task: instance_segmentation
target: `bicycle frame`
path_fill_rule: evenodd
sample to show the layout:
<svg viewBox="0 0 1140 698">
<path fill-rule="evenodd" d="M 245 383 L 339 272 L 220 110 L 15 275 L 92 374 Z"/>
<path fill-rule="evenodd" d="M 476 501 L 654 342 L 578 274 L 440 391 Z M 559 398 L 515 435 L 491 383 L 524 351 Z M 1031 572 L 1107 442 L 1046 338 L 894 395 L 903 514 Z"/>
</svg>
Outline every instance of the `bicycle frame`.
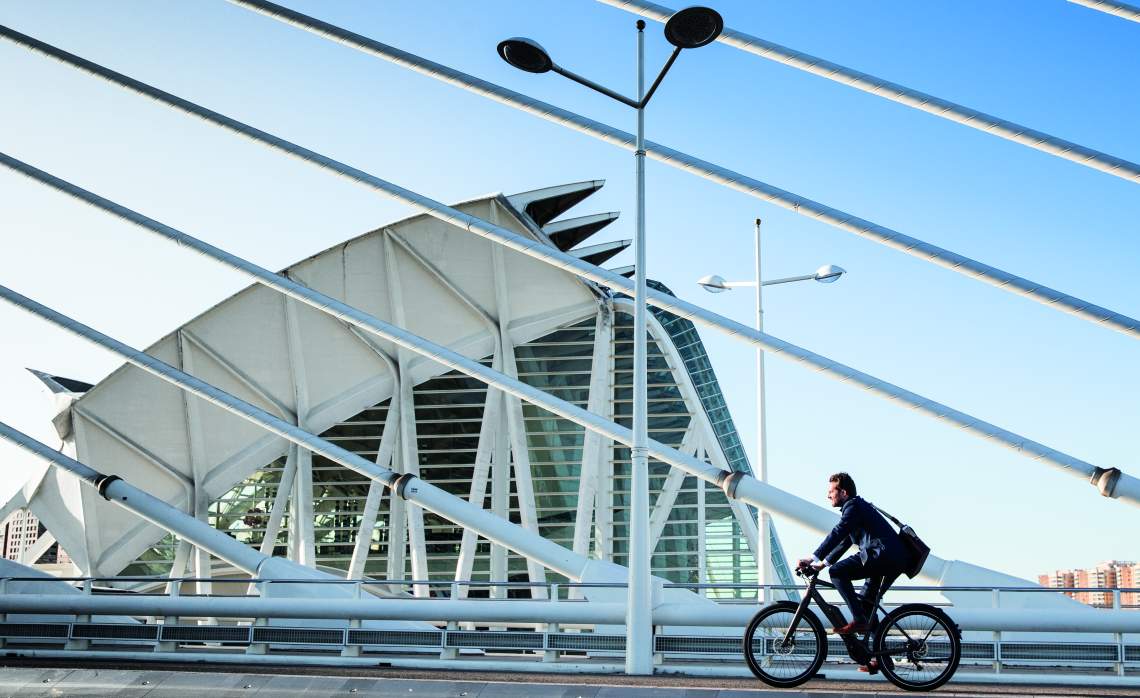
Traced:
<svg viewBox="0 0 1140 698">
<path fill-rule="evenodd" d="M 790 642 L 804 612 L 813 600 L 831 623 L 837 628 L 848 621 L 838 607 L 825 601 L 819 589 L 836 589 L 835 585 L 819 579 L 818 572 L 811 574 L 796 572 L 808 580 L 808 586 L 782 642 L 786 644 Z M 890 653 L 884 652 L 874 652 L 865 640 L 860 641 L 855 634 L 841 635 L 852 659 L 865 665 L 869 659 Z M 873 626 L 877 621 L 877 614 L 881 612 L 886 615 L 886 610 L 880 602 L 889 587 L 882 587 L 874 603 L 874 612 L 871 616 Z M 903 631 L 908 640 L 914 641 Z"/>
</svg>

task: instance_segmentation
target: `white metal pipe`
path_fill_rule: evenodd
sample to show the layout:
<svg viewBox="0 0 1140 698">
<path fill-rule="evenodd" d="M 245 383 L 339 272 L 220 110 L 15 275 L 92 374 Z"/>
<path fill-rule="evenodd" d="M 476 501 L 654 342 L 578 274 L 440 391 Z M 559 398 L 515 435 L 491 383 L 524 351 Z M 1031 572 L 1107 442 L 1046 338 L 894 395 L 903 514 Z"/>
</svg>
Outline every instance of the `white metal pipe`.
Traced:
<svg viewBox="0 0 1140 698">
<path fill-rule="evenodd" d="M 192 596 L 112 595 L 0 594 L 0 613 L 23 613 L 155 616 L 192 616 L 218 618 L 300 618 L 502 623 L 621 624 L 625 616 L 625 605 L 621 602 L 447 599 L 322 598 L 318 604 L 310 598 L 231 596 L 196 597 Z M 1131 611 L 1087 608 L 1044 613 L 1037 609 L 947 608 L 946 613 L 965 631 L 1088 633 L 1140 633 L 1140 615 Z M 654 626 L 742 628 L 760 608 L 752 604 L 714 604 L 664 603 L 653 609 Z"/>
<path fill-rule="evenodd" d="M 912 237 L 663 145 L 646 142 L 647 155 L 664 163 L 800 214 L 984 282 L 1095 323 L 1140 339 L 1140 321 Z M 629 150 L 637 149 L 632 134 L 346 30 L 263 0 L 228 0 L 233 3 L 452 85 Z M 33 49 L 103 77 L 113 73 L 34 39 L 3 28 L 0 35 Z M 115 78 L 108 78 L 131 89 L 139 89 Z"/>
<path fill-rule="evenodd" d="M 121 356 L 139 368 L 198 396 L 205 400 L 258 425 L 302 448 L 321 455 L 350 469 L 394 489 L 398 496 L 428 509 L 461 526 L 469 526 L 488 539 L 496 541 L 573 579 L 579 579 L 587 560 L 563 547 L 501 519 L 418 478 L 401 477 L 394 473 L 216 388 L 171 366 L 0 285 L 0 297 Z M 278 284 L 306 288 L 285 278 L 265 272 L 278 280 Z M 313 291 L 313 297 L 349 307 Z"/>
<path fill-rule="evenodd" d="M 760 57 L 780 63 L 931 114 L 1130 181 L 1140 183 L 1140 165 L 916 90 L 763 39 L 725 26 L 717 41 Z M 643 0 L 598 0 L 602 3 L 665 23 L 677 10 Z M 1140 22 L 1140 10 L 1123 3 L 1100 0 L 1069 0 L 1086 6 Z"/>
<path fill-rule="evenodd" d="M 1108 14 L 1136 22 L 1140 22 L 1140 7 L 1115 0 L 1068 0 L 1070 2 Z"/>
<path fill-rule="evenodd" d="M 625 614 L 624 604 L 617 602 L 557 602 L 526 600 L 433 599 L 339 598 L 322 598 L 316 603 L 313 598 L 254 597 L 218 595 L 212 597 L 132 595 L 122 594 L 104 595 L 0 594 L 0 613 L 89 614 L 120 614 L 134 616 L 192 616 L 218 618 L 297 618 L 320 619 L 399 620 L 512 623 L 621 624 Z"/>
<path fill-rule="evenodd" d="M 638 106 L 636 110 L 635 175 L 636 201 L 635 266 L 632 415 L 633 437 L 630 466 L 630 505 L 628 513 L 628 555 L 629 583 L 627 591 L 626 643 L 626 673 L 636 675 L 652 674 L 652 595 L 649 538 L 649 515 L 647 375 L 647 338 L 645 196 L 644 107 L 641 103 L 645 93 L 644 58 L 644 21 L 637 22 L 637 82 Z"/>
<path fill-rule="evenodd" d="M 954 622 L 967 631 L 1091 633 L 1140 633 L 1140 614 L 1125 610 L 1082 608 L 1070 610 L 1019 608 L 966 608 L 953 607 L 944 609 Z M 711 606 L 680 603 L 665 603 L 654 608 L 654 623 L 658 625 L 679 626 L 744 627 L 758 610 L 757 606 L 746 604 L 718 604 Z"/>
<path fill-rule="evenodd" d="M 629 280 L 544 244 L 495 225 L 364 172 L 70 54 L 1 26 L 0 35 L 156 100 L 382 192 L 442 220 L 592 281 L 628 293 L 636 292 Z M 982 438 L 989 439 L 1083 479 L 1102 480 L 1105 473 L 1120 474 L 1120 470 L 1100 468 L 829 359 L 666 294 L 650 290 L 646 301 L 656 306 L 809 365 L 841 381 L 854 383 L 880 396 L 954 424 Z M 153 221 L 0 153 L 0 162 L 83 200 L 149 227 Z M 1045 288 L 1008 275 L 990 279 L 999 285 L 1029 284 L 1039 290 Z M 1100 490 L 1107 496 L 1119 498 L 1140 507 L 1140 499 L 1110 488 Z M 188 236 L 157 223 L 183 245 Z M 969 266 L 973 261 L 961 257 L 953 264 Z M 1139 336 L 1140 322 L 1126 318 Z M 1050 303 L 1065 305 L 1064 300 L 1050 295 Z M 889 231 L 894 241 L 904 240 L 905 236 Z M 842 213 L 845 221 L 856 220 Z M 525 385 L 527 390 L 546 395 Z M 356 324 L 346 316 L 340 319 Z M 914 245 L 926 244 L 911 240 Z"/>
<path fill-rule="evenodd" d="M 96 488 L 103 497 L 203 550 L 207 550 L 249 574 L 256 575 L 259 567 L 268 557 L 204 522 L 182 512 L 125 481 L 114 476 L 105 475 L 0 422 L 0 436 L 48 462 L 67 471 L 89 485 Z M 0 594 L 0 599 L 19 595 L 11 594 Z"/>
</svg>

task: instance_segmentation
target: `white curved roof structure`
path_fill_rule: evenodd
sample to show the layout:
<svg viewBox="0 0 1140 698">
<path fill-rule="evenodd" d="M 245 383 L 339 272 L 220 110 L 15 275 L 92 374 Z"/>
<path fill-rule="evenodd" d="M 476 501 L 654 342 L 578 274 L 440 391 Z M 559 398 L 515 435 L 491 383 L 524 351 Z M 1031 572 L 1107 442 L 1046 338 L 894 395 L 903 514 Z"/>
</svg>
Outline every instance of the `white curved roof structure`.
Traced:
<svg viewBox="0 0 1140 698">
<path fill-rule="evenodd" d="M 284 273 L 298 281 L 475 359 L 494 354 L 500 324 L 517 344 L 525 343 L 569 322 L 593 316 L 600 296 L 588 282 L 421 214 L 364 234 L 289 267 Z M 393 346 L 358 333 L 328 316 L 256 284 L 223 301 L 148 348 L 147 352 L 247 401 L 318 433 L 392 396 L 395 369 L 418 384 L 448 370 L 416 355 L 399 356 Z M 124 365 L 72 404 L 70 428 L 79 460 L 105 472 L 118 474 L 176 507 L 202 515 L 206 506 L 254 471 L 286 453 L 287 442 L 132 367 Z M 105 501 L 89 489 L 78 493 L 83 502 L 65 501 L 46 490 L 29 505 L 84 518 L 82 549 L 72 553 L 96 575 L 116 574 L 166 533 Z M 458 208 L 550 244 L 550 240 L 507 197 L 496 195 L 464 203 Z M 597 181 L 519 195 L 529 207 L 541 203 L 544 217 L 555 217 L 601 185 Z"/>
</svg>

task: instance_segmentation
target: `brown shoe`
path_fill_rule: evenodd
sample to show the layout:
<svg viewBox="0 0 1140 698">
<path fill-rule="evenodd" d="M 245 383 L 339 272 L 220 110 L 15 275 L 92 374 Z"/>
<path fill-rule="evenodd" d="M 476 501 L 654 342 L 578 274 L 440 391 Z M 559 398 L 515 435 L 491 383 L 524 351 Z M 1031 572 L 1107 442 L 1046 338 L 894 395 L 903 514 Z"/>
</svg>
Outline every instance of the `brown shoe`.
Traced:
<svg viewBox="0 0 1140 698">
<path fill-rule="evenodd" d="M 834 633 L 841 635 L 856 634 L 860 634 L 868 632 L 869 628 L 868 623 L 853 621 L 841 626 L 834 628 Z"/>
</svg>

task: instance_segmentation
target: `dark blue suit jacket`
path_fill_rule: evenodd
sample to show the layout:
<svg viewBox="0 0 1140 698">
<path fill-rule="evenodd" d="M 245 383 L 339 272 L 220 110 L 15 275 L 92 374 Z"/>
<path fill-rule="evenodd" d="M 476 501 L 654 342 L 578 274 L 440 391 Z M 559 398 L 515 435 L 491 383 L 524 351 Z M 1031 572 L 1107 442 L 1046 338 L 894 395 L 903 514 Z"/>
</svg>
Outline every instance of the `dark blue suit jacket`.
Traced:
<svg viewBox="0 0 1140 698">
<path fill-rule="evenodd" d="M 875 508 L 859 496 L 849 498 L 842 506 L 840 522 L 835 526 L 813 554 L 818 558 L 833 565 L 852 544 L 859 547 L 859 556 L 864 564 L 871 562 L 883 562 L 894 565 L 905 565 L 909 555 L 897 532 Z"/>
</svg>

